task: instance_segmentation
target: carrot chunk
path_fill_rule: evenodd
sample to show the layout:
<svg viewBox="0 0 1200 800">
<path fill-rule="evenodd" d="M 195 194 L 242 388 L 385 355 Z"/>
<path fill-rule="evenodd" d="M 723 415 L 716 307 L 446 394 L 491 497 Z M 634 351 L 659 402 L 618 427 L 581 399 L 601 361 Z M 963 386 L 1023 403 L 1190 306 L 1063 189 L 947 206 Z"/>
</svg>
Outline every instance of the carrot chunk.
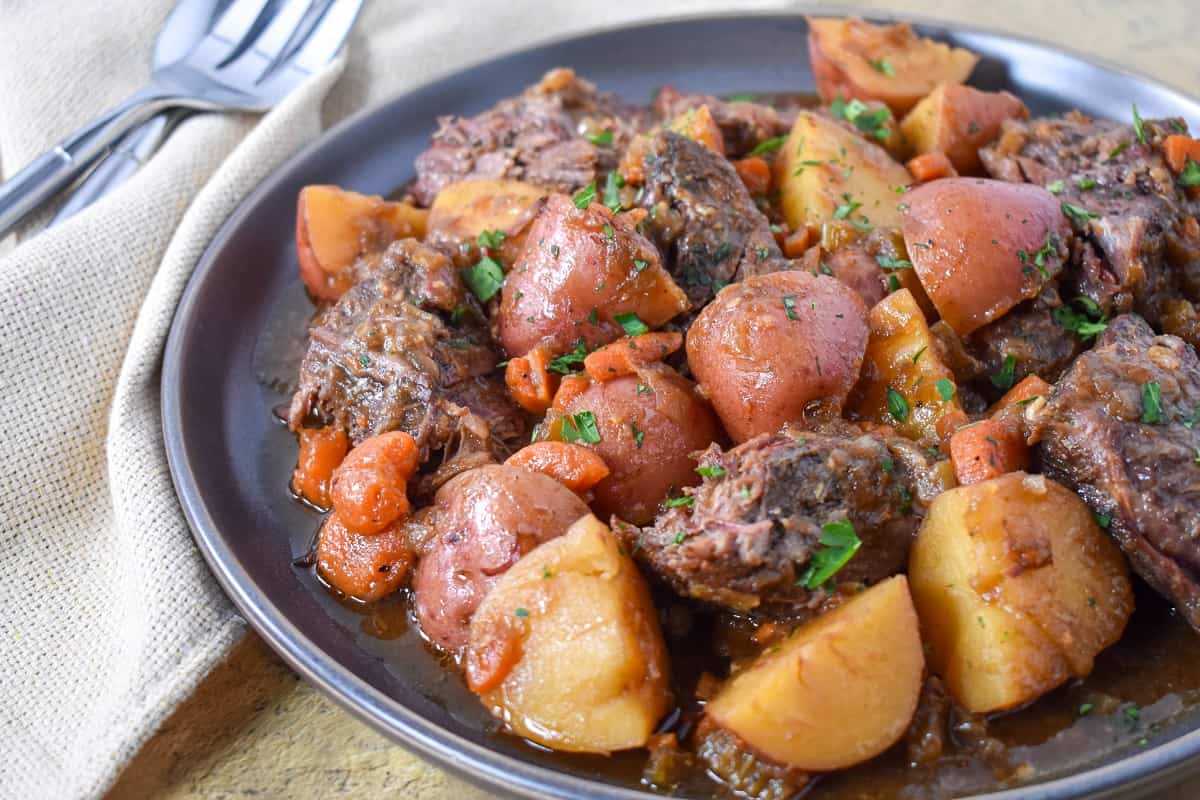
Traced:
<svg viewBox="0 0 1200 800">
<path fill-rule="evenodd" d="M 302 429 L 299 433 L 299 451 L 298 462 L 292 478 L 292 490 L 320 509 L 330 508 L 329 486 L 333 473 L 342 462 L 350 448 L 346 432 L 342 428 L 330 426 L 317 429 Z"/>
<path fill-rule="evenodd" d="M 723 156 L 725 155 L 725 146 L 722 134 L 712 115 L 711 111 L 707 105 L 702 105 L 696 108 L 687 110 L 676 117 L 667 124 L 668 129 L 681 134 L 702 144 L 711 150 Z"/>
<path fill-rule="evenodd" d="M 961 486 L 977 483 L 1008 473 L 1024 469 L 1029 466 L 1029 449 L 1020 426 L 1009 420 L 986 419 L 960 428 L 950 438 L 950 454 L 957 481 Z"/>
<path fill-rule="evenodd" d="M 333 508 L 348 529 L 357 533 L 370 535 L 381 532 L 408 513 L 411 508 L 406 494 L 408 481 L 415 474 L 418 466 L 418 454 L 416 444 L 409 434 L 397 430 L 369 438 L 351 450 L 332 475 L 330 494 Z"/>
<path fill-rule="evenodd" d="M 1166 137 L 1164 144 L 1164 153 L 1169 166 L 1176 173 L 1182 172 L 1188 159 L 1200 163 L 1200 141 L 1184 135 L 1173 134 Z"/>
<path fill-rule="evenodd" d="M 510 359 L 505 370 L 505 382 L 514 400 L 527 412 L 535 414 L 544 413 L 551 405 L 556 387 L 556 378 L 548 370 L 548 355 L 544 348 L 536 347 L 524 356 Z"/>
<path fill-rule="evenodd" d="M 992 410 L 995 411 L 1039 397 L 1047 398 L 1051 388 L 1048 383 L 1036 375 L 1031 374 L 1010 389 L 996 404 Z"/>
<path fill-rule="evenodd" d="M 626 337 L 593 351 L 584 360 L 585 371 L 590 378 L 597 381 L 603 381 L 635 373 L 638 366 L 661 360 L 682 347 L 683 337 L 679 332 L 653 332 L 631 337 Z"/>
<path fill-rule="evenodd" d="M 376 601 L 400 587 L 413 561 L 414 555 L 403 523 L 397 523 L 375 534 L 362 534 L 348 528 L 339 513 L 336 511 L 327 518 L 318 535 L 317 564 L 320 575 L 336 589 L 351 597 L 368 602 Z"/>
<path fill-rule="evenodd" d="M 570 402 L 589 387 L 591 381 L 587 376 L 580 374 L 572 374 L 563 377 L 555 394 L 552 407 L 557 410 L 565 412 Z"/>
<path fill-rule="evenodd" d="M 790 233 L 785 237 L 781 248 L 785 257 L 792 259 L 802 257 L 809 248 L 812 241 L 811 231 L 807 227 L 803 227 Z"/>
<path fill-rule="evenodd" d="M 557 441 L 543 441 L 528 445 L 508 458 L 505 464 L 548 475 L 576 493 L 586 491 L 609 475 L 610 471 L 603 458 L 593 450 L 581 445 Z"/>
<path fill-rule="evenodd" d="M 734 168 L 751 195 L 766 195 L 770 192 L 772 174 L 770 166 L 766 160 L 757 156 L 747 157 L 733 162 Z"/>
<path fill-rule="evenodd" d="M 920 182 L 927 182 L 942 178 L 957 176 L 957 172 L 946 155 L 941 152 L 932 152 L 917 156 L 909 160 L 906 165 L 913 178 Z"/>
</svg>

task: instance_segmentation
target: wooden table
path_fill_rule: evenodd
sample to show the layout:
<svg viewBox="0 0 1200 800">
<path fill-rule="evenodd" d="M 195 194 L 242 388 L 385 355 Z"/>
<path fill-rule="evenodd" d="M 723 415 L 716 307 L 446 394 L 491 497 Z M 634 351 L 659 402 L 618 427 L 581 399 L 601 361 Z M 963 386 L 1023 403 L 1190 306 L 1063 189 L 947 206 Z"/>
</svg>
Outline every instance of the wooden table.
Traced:
<svg viewBox="0 0 1200 800">
<path fill-rule="evenodd" d="M 109 796 L 113 800 L 220 798 L 251 795 L 273 798 L 332 798 L 375 797 L 470 800 L 490 796 L 449 777 L 383 738 L 297 678 L 255 634 L 249 632 L 224 662 L 174 714 L 122 774 Z M 1160 0 L 1154 3 L 1123 0 L 875 0 L 874 7 L 1034 36 L 1150 74 L 1193 94 L 1200 94 L 1200 9 L 1195 0 Z M 1200 797 L 1200 780 L 1159 796 L 1171 800 Z M 804 43 L 797 42 L 798 58 Z M 823 0 L 825 6 L 840 4 Z"/>
</svg>

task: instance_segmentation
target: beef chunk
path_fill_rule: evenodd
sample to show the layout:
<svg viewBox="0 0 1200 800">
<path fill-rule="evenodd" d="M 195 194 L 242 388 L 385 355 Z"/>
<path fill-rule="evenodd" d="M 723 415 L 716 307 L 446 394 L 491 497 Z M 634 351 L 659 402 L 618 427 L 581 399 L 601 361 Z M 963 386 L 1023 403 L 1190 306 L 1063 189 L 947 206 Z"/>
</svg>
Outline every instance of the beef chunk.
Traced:
<svg viewBox="0 0 1200 800">
<path fill-rule="evenodd" d="M 699 459 L 702 465 L 719 468 L 717 477 L 706 477 L 700 486 L 688 491 L 694 499 L 691 506 L 666 509 L 651 527 L 641 530 L 621 528 L 640 560 L 682 594 L 744 611 L 769 606 L 815 609 L 828 594 L 824 588 L 813 590 L 795 585 L 820 545 L 823 523 L 849 519 L 863 545 L 835 577 L 838 582 L 872 582 L 900 571 L 928 501 L 940 490 L 921 450 L 908 439 L 866 431 L 840 420 L 816 431 L 787 427 L 776 434 L 758 436 L 724 453 L 715 444 Z"/>
<path fill-rule="evenodd" d="M 1180 193 L 1160 147 L 1168 134 L 1187 130 L 1182 120 L 1146 120 L 1142 126 L 1146 141 L 1142 144 L 1131 126 L 1111 121 L 1094 120 L 1075 112 L 1059 118 L 1005 121 L 1000 140 L 979 152 L 986 168 L 994 178 L 1055 187 L 1064 203 L 1097 216 L 1069 214 L 1076 235 L 1070 263 L 1064 273 L 1062 287 L 1065 297 L 1080 295 L 1093 299 L 1109 316 L 1134 311 L 1160 327 L 1170 300 L 1200 301 L 1186 276 L 1196 270 L 1198 232 L 1194 219 L 1197 208 Z"/>
<path fill-rule="evenodd" d="M 1191 624 L 1200 631 L 1200 360 L 1191 346 L 1171 335 L 1157 336 L 1139 316 L 1124 315 L 1111 322 L 1094 349 L 1080 356 L 1054 387 L 1045 406 L 1036 413 L 1032 433 L 1040 441 L 1039 450 L 1046 474 L 1077 491 L 1098 515 L 1110 519 L 1109 530 L 1128 556 L 1135 571 L 1174 603 Z M 1146 402 L 1147 387 L 1158 386 L 1161 418 L 1153 421 L 1153 402 Z"/>
<path fill-rule="evenodd" d="M 1005 315 L 972 333 L 964 341 L 966 352 L 972 357 L 974 369 L 956 374 L 960 380 L 982 382 L 985 390 L 991 385 L 990 378 L 1001 372 L 1009 355 L 1015 360 L 1014 383 L 1033 373 L 1053 383 L 1070 364 L 1073 358 L 1084 349 L 1084 341 L 1078 336 L 1063 329 L 1053 318 L 1054 309 L 1062 304 L 1054 284 L 1048 284 L 1037 298 L 1017 306 Z"/>
<path fill-rule="evenodd" d="M 780 112 L 770 106 L 754 102 L 721 100 L 715 96 L 683 93 L 670 86 L 662 86 L 655 99 L 654 109 L 663 120 L 667 121 L 702 105 L 707 105 L 722 135 L 728 157 L 738 157 L 748 153 L 765 140 L 786 134 L 795 120 L 795 112 Z"/>
<path fill-rule="evenodd" d="M 649 114 L 643 109 L 628 105 L 610 95 L 598 92 L 592 83 L 578 78 L 569 69 L 555 69 L 516 98 L 504 99 L 491 109 L 468 119 L 454 116 L 441 118 L 430 147 L 415 159 L 417 178 L 410 190 L 420 205 L 429 205 L 443 186 L 467 178 L 509 178 L 523 180 L 550 190 L 571 193 L 595 179 L 599 173 L 613 168 L 618 153 L 635 133 L 649 124 Z M 598 133 L 606 130 L 614 132 L 612 142 L 599 147 L 580 134 L 580 130 Z"/>
<path fill-rule="evenodd" d="M 314 319 L 307 352 L 301 365 L 299 387 L 292 400 L 289 421 L 294 430 L 314 416 L 346 429 L 354 445 L 378 433 L 399 429 L 413 435 L 424 459 L 456 440 L 463 425 L 469 424 L 477 440 L 479 426 L 467 417 L 474 414 L 487 424 L 499 455 L 519 445 L 527 435 L 526 419 L 508 398 L 495 366 L 499 358 L 491 343 L 481 310 L 471 304 L 447 256 L 412 239 L 394 242 L 379 259 L 360 272 L 362 280 Z"/>
<path fill-rule="evenodd" d="M 640 204 L 651 213 L 648 228 L 667 257 L 667 268 L 688 296 L 693 311 L 699 310 L 726 284 L 746 277 L 790 268 L 790 262 L 783 258 L 770 230 L 770 223 L 758 208 L 730 163 L 707 147 L 675 132 L 658 131 L 649 142 L 650 163 Z"/>
</svg>

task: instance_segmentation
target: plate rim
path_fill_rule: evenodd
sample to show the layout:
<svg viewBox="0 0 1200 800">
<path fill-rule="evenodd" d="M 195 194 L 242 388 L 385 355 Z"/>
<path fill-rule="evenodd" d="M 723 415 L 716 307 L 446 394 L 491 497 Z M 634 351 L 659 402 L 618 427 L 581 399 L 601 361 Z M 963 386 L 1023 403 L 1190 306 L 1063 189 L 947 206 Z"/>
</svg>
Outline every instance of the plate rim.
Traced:
<svg viewBox="0 0 1200 800">
<path fill-rule="evenodd" d="M 221 224 L 196 263 L 175 309 L 163 353 L 160 386 L 160 418 L 172 483 L 196 545 L 223 590 L 250 625 L 289 666 L 345 710 L 405 749 L 469 782 L 504 795 L 550 800 L 588 796 L 608 800 L 642 800 L 660 795 L 591 779 L 524 761 L 470 741 L 429 720 L 364 681 L 306 637 L 265 593 L 250 595 L 257 587 L 215 525 L 190 469 L 184 437 L 179 379 L 186 341 L 183 330 L 196 311 L 200 287 L 218 262 L 216 256 L 245 215 L 279 184 L 294 167 L 336 137 L 405 98 L 497 61 L 607 33 L 692 22 L 814 15 L 857 16 L 876 21 L 903 22 L 943 29 L 954 34 L 977 34 L 1055 52 L 1200 104 L 1200 98 L 1170 83 L 1091 54 L 1025 34 L 868 6 L 846 7 L 803 3 L 784 7 L 676 14 L 585 28 L 470 61 L 350 114 L 289 157 L 244 197 Z M 972 796 L 976 800 L 1065 800 L 1079 797 L 1102 798 L 1146 792 L 1200 773 L 1200 731 L 1200 727 L 1161 744 L 1119 758 L 1111 763 L 1046 781 Z"/>
</svg>

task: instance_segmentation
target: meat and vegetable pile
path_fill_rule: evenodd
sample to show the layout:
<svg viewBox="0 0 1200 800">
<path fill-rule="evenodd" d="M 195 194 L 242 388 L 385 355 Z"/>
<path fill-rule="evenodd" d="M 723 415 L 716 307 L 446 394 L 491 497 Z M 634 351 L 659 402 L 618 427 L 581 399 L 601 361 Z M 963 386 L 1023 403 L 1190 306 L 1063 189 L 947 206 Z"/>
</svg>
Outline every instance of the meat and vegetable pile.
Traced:
<svg viewBox="0 0 1200 800">
<path fill-rule="evenodd" d="M 664 86 L 650 107 L 627 104 L 562 68 L 475 118 L 444 117 L 399 202 L 309 185 L 299 196 L 297 240 L 301 277 L 318 307 L 288 420 L 301 444 L 292 490 L 327 514 L 315 543 L 315 569 L 333 592 L 363 604 L 403 590 L 423 634 L 510 732 L 555 750 L 598 753 L 648 747 L 647 782 L 669 790 L 683 770 L 701 771 L 752 797 L 787 797 L 817 774 L 855 766 L 894 746 L 937 699 L 968 716 L 1013 710 L 1092 669 L 1095 656 L 1120 638 L 1134 607 L 1130 568 L 1200 630 L 1200 149 L 1181 119 L 1094 120 L 1077 113 L 1032 120 L 1020 98 L 965 85 L 978 57 L 895 26 L 812 18 L 808 45 L 820 99 L 693 96 Z M 729 635 L 712 638 L 699 618 L 720 620 Z"/>
</svg>

